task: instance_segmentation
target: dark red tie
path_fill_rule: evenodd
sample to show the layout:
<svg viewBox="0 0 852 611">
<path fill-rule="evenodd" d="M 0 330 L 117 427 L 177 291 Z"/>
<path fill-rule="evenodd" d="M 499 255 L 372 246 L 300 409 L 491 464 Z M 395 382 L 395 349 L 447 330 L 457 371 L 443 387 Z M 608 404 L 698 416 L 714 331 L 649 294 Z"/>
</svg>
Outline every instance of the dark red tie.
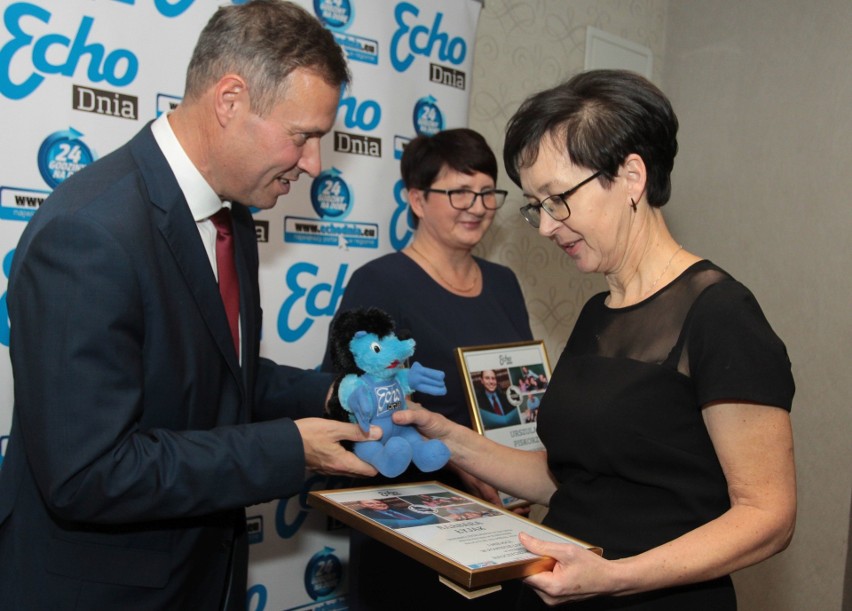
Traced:
<svg viewBox="0 0 852 611">
<path fill-rule="evenodd" d="M 497 399 L 496 395 L 492 395 L 491 397 L 494 410 L 498 415 L 504 415 L 501 407 Z"/>
<path fill-rule="evenodd" d="M 235 262 L 231 215 L 228 208 L 224 207 L 211 217 L 217 231 L 216 250 L 219 288 L 227 316 L 236 353 L 238 357 L 240 353 L 239 346 L 239 288 Z"/>
</svg>

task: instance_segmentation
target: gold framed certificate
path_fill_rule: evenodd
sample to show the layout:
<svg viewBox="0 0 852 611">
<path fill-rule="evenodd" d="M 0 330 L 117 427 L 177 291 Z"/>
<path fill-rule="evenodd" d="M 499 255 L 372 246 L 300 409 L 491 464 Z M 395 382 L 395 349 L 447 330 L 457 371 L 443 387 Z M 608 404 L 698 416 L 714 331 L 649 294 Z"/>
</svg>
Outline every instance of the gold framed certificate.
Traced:
<svg viewBox="0 0 852 611">
<path fill-rule="evenodd" d="M 551 369 L 544 342 L 536 340 L 523 342 L 456 348 L 456 357 L 462 379 L 465 385 L 467 399 L 473 425 L 476 431 L 501 445 L 524 450 L 544 450 L 543 445 L 536 432 L 536 426 L 539 404 L 551 377 Z M 527 502 L 500 491 L 500 497 L 505 507 L 514 507 Z"/>
<path fill-rule="evenodd" d="M 600 548 L 547 528 L 518 515 L 438 482 L 421 482 L 416 483 L 309 492 L 308 501 L 311 506 L 415 559 L 436 571 L 443 582 L 469 598 L 498 588 L 500 582 L 523 577 L 551 569 L 556 561 L 529 552 L 519 543 L 518 534 L 524 532 L 541 539 L 576 545 L 602 555 Z"/>
</svg>

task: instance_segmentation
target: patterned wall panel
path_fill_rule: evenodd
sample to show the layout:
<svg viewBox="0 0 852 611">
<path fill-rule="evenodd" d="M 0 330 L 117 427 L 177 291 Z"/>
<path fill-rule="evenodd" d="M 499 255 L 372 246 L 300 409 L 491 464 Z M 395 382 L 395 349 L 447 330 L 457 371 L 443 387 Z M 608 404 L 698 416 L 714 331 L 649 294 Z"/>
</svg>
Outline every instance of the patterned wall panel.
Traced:
<svg viewBox="0 0 852 611">
<path fill-rule="evenodd" d="M 663 0 L 486 0 L 477 31 L 470 116 L 471 127 L 483 133 L 501 159 L 504 128 L 509 118 L 528 95 L 561 82 L 584 68 L 586 27 L 590 25 L 648 47 L 654 52 L 655 68 L 660 65 L 664 50 L 667 1 Z M 510 266 L 518 276 L 527 300 L 534 334 L 545 341 L 551 359 L 555 362 L 565 343 L 583 304 L 591 295 L 606 288 L 602 277 L 580 274 L 569 259 L 551 243 L 538 235 L 517 213 L 522 203 L 521 191 L 501 172 L 500 186 L 511 190 L 507 204 L 501 209 L 491 230 L 478 248 L 477 254 Z"/>
</svg>

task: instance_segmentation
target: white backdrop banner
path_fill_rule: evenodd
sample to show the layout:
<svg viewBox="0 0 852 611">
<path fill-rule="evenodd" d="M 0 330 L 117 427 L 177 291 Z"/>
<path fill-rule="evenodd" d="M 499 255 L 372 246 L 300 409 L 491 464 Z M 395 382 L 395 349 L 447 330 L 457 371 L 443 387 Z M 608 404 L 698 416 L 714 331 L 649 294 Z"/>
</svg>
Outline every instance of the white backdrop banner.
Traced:
<svg viewBox="0 0 852 611">
<path fill-rule="evenodd" d="M 335 127 L 322 143 L 323 170 L 315 180 L 304 176 L 275 208 L 255 213 L 261 262 L 260 280 L 264 310 L 263 355 L 290 364 L 315 368 L 322 358 L 328 325 L 353 270 L 379 255 L 405 247 L 413 232 L 397 165 L 404 145 L 414 136 L 467 125 L 475 30 L 482 6 L 480 0 L 296 0 L 331 30 L 347 54 L 354 83 L 343 93 Z M 13 401 L 6 288 L 15 246 L 28 220 L 57 184 L 130 139 L 146 123 L 180 103 L 187 63 L 200 30 L 222 0 L 0 0 L 0 107 L 5 132 L 0 178 L 0 466 L 8 441 Z M 248 598 L 249 609 L 346 609 L 347 532 L 330 529 L 326 519 L 306 505 L 308 490 L 339 486 L 342 482 L 310 475 L 300 496 L 249 508 L 249 530 L 252 540 Z"/>
</svg>

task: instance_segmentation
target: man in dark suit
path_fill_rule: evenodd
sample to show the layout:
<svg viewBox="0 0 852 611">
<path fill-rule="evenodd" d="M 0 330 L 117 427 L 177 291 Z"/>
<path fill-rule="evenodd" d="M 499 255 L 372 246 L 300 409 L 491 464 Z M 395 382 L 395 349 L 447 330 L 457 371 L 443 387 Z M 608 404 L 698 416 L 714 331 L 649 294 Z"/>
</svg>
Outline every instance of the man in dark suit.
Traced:
<svg viewBox="0 0 852 611">
<path fill-rule="evenodd" d="M 482 410 L 487 410 L 497 415 L 502 416 L 507 414 L 514 408 L 507 403 L 505 394 L 500 392 L 495 371 L 491 370 L 485 370 L 481 372 L 479 387 L 477 387 L 477 399 L 478 407 Z"/>
<path fill-rule="evenodd" d="M 481 371 L 480 380 L 475 392 L 480 418 L 485 429 L 499 428 L 516 424 L 520 424 L 520 418 L 517 410 L 508 401 L 505 393 L 500 391 L 495 370 L 488 370 Z"/>
<path fill-rule="evenodd" d="M 270 209 L 303 172 L 314 177 L 320 170 L 319 138 L 333 126 L 341 85 L 349 80 L 345 61 L 331 34 L 303 8 L 274 0 L 221 7 L 202 32 L 189 67 L 184 101 L 176 110 L 148 125 L 129 143 L 62 183 L 33 218 L 17 246 L 8 288 L 15 403 L 11 435 L 0 477 L 0 609 L 243 609 L 246 603 L 247 553 L 244 506 L 298 493 L 307 469 L 328 474 L 375 475 L 375 470 L 342 448 L 340 440 L 365 440 L 356 425 L 321 419 L 331 380 L 325 375 L 277 365 L 259 357 L 261 315 L 256 237 L 248 205 Z M 217 229 L 209 217 L 228 207 L 234 252 L 229 264 L 218 258 Z M 216 280 L 231 277 L 239 292 L 231 326 Z"/>
</svg>

